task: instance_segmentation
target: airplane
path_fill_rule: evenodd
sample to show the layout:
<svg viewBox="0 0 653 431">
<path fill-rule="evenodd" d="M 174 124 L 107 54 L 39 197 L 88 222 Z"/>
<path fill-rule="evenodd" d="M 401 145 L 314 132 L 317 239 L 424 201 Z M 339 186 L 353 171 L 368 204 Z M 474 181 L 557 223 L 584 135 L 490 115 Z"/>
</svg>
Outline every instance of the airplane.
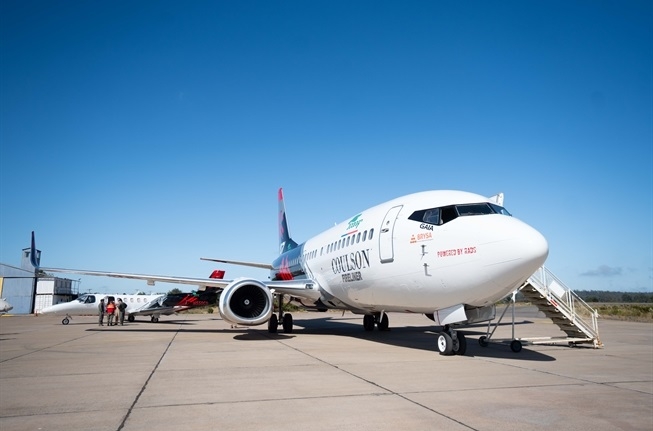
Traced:
<svg viewBox="0 0 653 431">
<path fill-rule="evenodd" d="M 14 308 L 13 307 L 5 298 L 4 298 L 0 298 L 0 313 L 7 313 Z"/>
<path fill-rule="evenodd" d="M 280 325 L 286 334 L 293 331 L 293 316 L 283 311 L 285 297 L 309 310 L 325 311 L 331 309 L 347 310 L 363 316 L 364 331 L 389 330 L 389 313 L 420 313 L 432 320 L 437 327 L 436 347 L 441 355 L 465 355 L 467 345 L 465 335 L 457 330 L 458 326 L 492 320 L 495 316 L 495 303 L 520 287 L 545 261 L 548 255 L 548 242 L 537 230 L 513 216 L 503 206 L 503 192 L 489 198 L 473 193 L 454 190 L 433 190 L 414 193 L 393 199 L 359 212 L 301 244 L 294 241 L 289 233 L 283 191 L 280 187 L 278 196 L 279 256 L 271 263 L 202 258 L 207 261 L 269 269 L 269 280 L 241 277 L 231 280 L 212 280 L 197 278 L 51 268 L 41 268 L 45 271 L 146 280 L 151 285 L 158 281 L 222 288 L 217 306 L 223 319 L 237 325 L 254 326 L 266 324 L 269 333 L 276 333 Z M 34 235 L 32 231 L 32 257 L 35 256 Z M 274 311 L 275 298 L 278 302 L 276 315 Z"/>
<path fill-rule="evenodd" d="M 216 304 L 219 293 L 218 289 L 205 286 L 201 291 L 188 293 L 170 293 L 156 298 L 139 309 L 129 313 L 128 317 L 128 321 L 133 322 L 136 316 L 150 315 L 152 323 L 158 323 L 160 315 L 169 315 L 188 310 L 192 308 L 209 305 Z M 222 279 L 225 271 L 215 270 L 208 278 L 217 279 Z"/>
<path fill-rule="evenodd" d="M 111 299 L 117 301 L 118 298 L 122 299 L 128 306 L 124 313 L 129 317 L 132 313 L 137 312 L 151 302 L 165 296 L 164 294 L 143 295 L 131 294 L 112 294 L 86 293 L 71 301 L 52 305 L 42 309 L 38 314 L 47 315 L 62 315 L 66 316 L 62 320 L 62 325 L 68 325 L 73 316 L 94 315 L 98 315 L 98 304 L 101 299 L 105 299 L 105 304 Z"/>
<path fill-rule="evenodd" d="M 65 315 L 62 324 L 68 325 L 73 315 L 88 315 L 97 314 L 99 300 L 105 298 L 116 300 L 120 297 L 128 305 L 125 314 L 129 322 L 134 322 L 136 316 L 150 316 L 152 323 L 158 323 L 160 315 L 169 315 L 200 306 L 216 303 L 218 292 L 213 288 L 204 288 L 201 293 L 158 294 L 150 295 L 98 294 L 85 294 L 72 301 L 53 305 L 42 309 L 39 314 Z M 225 271 L 215 269 L 209 278 L 214 279 L 220 279 L 224 277 Z"/>
</svg>

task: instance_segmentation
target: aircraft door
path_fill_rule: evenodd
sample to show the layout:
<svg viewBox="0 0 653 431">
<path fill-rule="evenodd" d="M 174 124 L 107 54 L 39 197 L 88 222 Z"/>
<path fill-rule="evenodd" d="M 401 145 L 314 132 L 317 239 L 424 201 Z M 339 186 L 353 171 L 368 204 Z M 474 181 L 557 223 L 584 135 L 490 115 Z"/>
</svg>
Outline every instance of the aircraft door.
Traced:
<svg viewBox="0 0 653 431">
<path fill-rule="evenodd" d="M 381 263 L 388 263 L 393 262 L 394 258 L 393 241 L 393 233 L 396 220 L 399 213 L 403 206 L 399 205 L 392 208 L 388 211 L 383 220 L 379 236 L 379 250 Z"/>
</svg>

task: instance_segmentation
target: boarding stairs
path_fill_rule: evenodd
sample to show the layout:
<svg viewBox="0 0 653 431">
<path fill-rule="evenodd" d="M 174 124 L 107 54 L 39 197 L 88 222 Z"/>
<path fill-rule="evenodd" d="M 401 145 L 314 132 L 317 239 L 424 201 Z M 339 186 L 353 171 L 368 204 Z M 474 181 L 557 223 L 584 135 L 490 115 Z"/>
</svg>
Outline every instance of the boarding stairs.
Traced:
<svg viewBox="0 0 653 431">
<path fill-rule="evenodd" d="M 590 343 L 596 348 L 603 347 L 599 337 L 598 322 L 598 312 L 590 306 L 556 277 L 553 273 L 543 266 L 536 271 L 522 286 L 520 290 L 524 297 L 534 305 L 558 326 L 568 336 L 540 340 L 546 343 L 562 342 L 571 344 Z M 531 342 L 536 343 L 537 339 L 530 339 Z"/>
<path fill-rule="evenodd" d="M 570 346 L 585 343 L 592 344 L 594 348 L 604 347 L 599 337 L 598 322 L 598 312 L 590 306 L 556 277 L 551 271 L 542 266 L 518 289 L 529 302 L 534 305 L 558 326 L 567 335 L 559 337 L 515 338 L 515 320 L 514 315 L 515 297 L 516 291 L 512 296 L 512 338 L 508 340 L 493 340 L 497 341 L 510 341 L 512 350 L 516 352 L 521 351 L 521 343 L 532 344 L 549 344 L 564 343 Z M 506 307 L 498 320 L 494 325 L 494 330 L 490 330 L 489 323 L 487 335 L 480 338 L 479 343 L 483 346 L 487 345 L 509 307 Z"/>
</svg>

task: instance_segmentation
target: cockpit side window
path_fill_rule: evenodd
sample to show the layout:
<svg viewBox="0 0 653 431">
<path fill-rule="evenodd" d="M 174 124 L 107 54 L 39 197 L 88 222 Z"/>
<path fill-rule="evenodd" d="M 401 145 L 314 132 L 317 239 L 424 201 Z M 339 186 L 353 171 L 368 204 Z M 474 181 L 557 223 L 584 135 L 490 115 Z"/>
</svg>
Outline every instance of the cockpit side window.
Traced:
<svg viewBox="0 0 653 431">
<path fill-rule="evenodd" d="M 512 216 L 512 214 L 507 211 L 504 207 L 494 204 L 490 203 L 489 205 L 491 206 L 496 213 L 505 215 L 510 216 Z"/>
<path fill-rule="evenodd" d="M 424 222 L 436 225 L 440 224 L 440 209 L 438 208 L 433 208 L 435 209 L 430 209 L 425 211 L 423 219 Z"/>
<path fill-rule="evenodd" d="M 455 206 L 448 206 L 441 209 L 442 217 L 442 224 L 448 223 L 458 217 L 458 214 Z"/>
<path fill-rule="evenodd" d="M 432 209 L 420 210 L 415 212 L 409 216 L 410 221 L 411 220 L 417 221 L 421 223 L 427 223 L 435 225 L 440 225 L 440 208 L 430 208 Z"/>
</svg>

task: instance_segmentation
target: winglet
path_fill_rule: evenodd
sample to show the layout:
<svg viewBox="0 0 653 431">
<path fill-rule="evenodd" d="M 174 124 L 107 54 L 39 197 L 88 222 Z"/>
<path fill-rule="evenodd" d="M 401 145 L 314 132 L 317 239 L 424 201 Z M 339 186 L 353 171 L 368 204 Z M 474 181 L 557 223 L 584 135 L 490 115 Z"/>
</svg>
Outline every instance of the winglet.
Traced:
<svg viewBox="0 0 653 431">
<path fill-rule="evenodd" d="M 278 221 L 279 225 L 279 249 L 280 254 L 295 248 L 299 245 L 290 238 L 287 222 L 286 213 L 282 188 L 279 188 L 278 195 L 279 217 Z"/>
</svg>

